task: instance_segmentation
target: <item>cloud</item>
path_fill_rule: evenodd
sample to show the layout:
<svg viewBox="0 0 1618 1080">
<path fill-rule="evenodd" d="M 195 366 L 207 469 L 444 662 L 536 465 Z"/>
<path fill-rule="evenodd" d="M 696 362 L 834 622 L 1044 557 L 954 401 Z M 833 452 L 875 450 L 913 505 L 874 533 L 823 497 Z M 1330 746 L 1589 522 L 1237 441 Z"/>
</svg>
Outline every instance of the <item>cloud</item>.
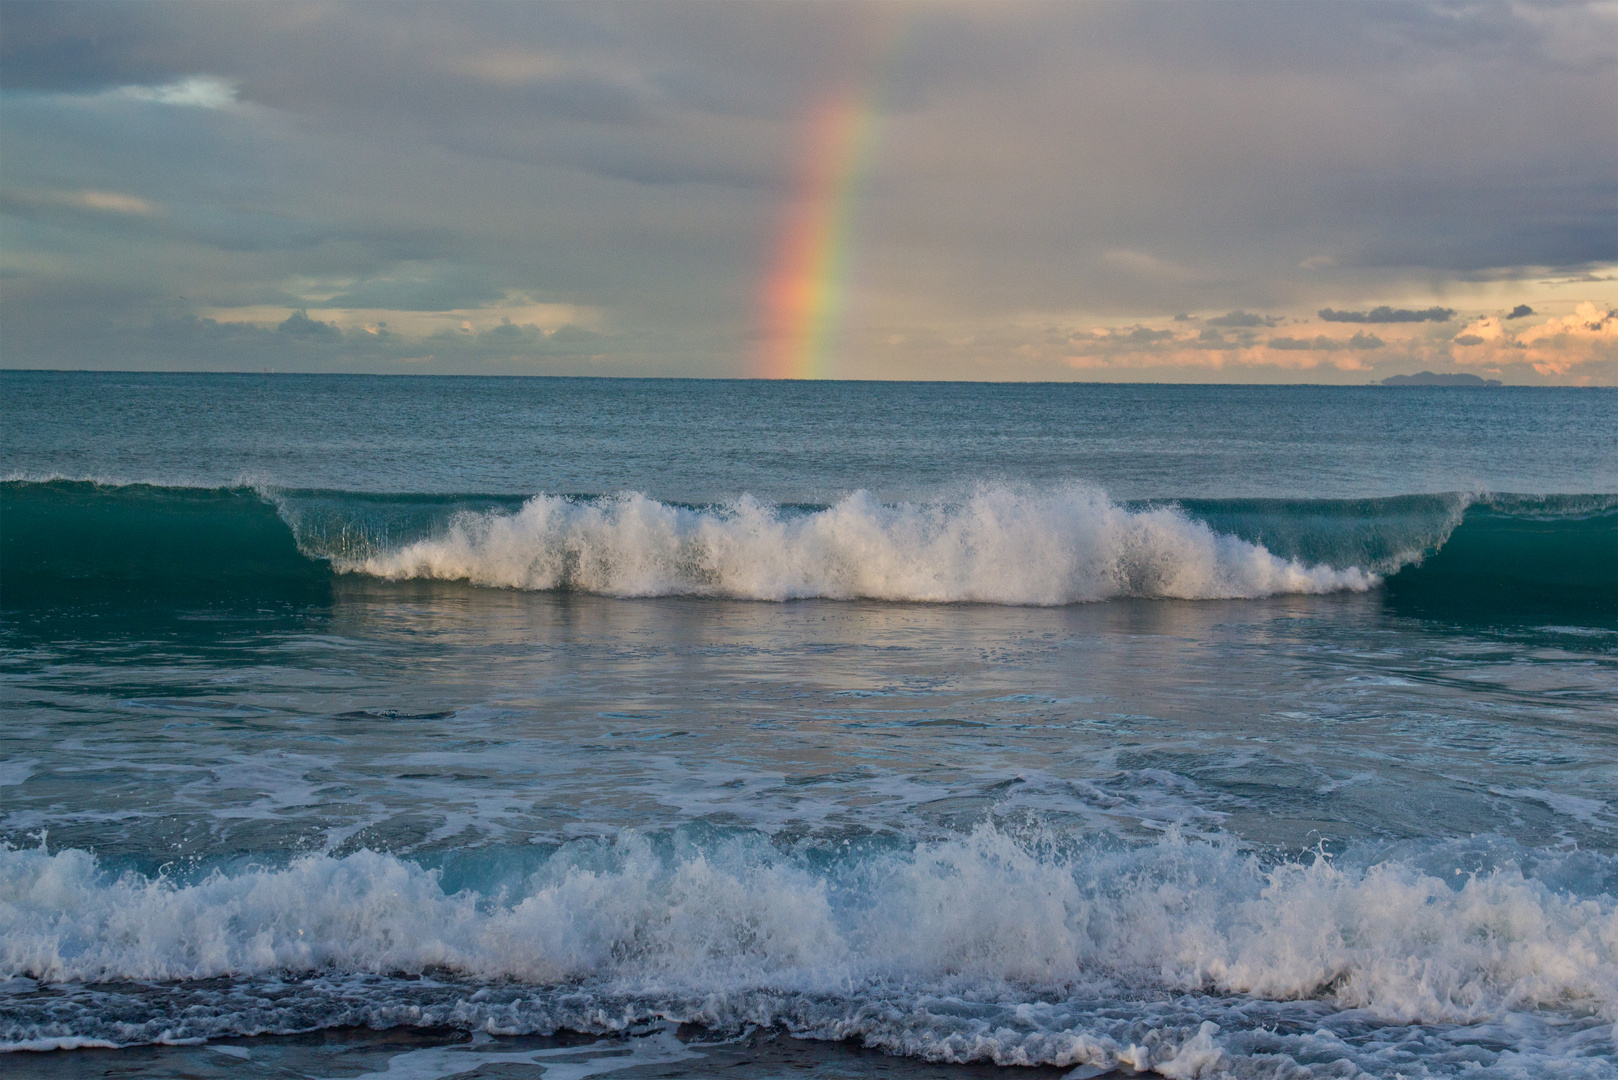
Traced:
<svg viewBox="0 0 1618 1080">
<path fill-rule="evenodd" d="M 55 208 L 135 216 L 149 216 L 158 212 L 159 207 L 150 200 L 126 193 L 101 190 L 46 190 L 42 191 L 8 193 L 0 205 L 8 209 L 31 211 Z"/>
<path fill-rule="evenodd" d="M 1512 320 L 1529 316 L 1534 314 L 1533 308 L 1526 304 L 1520 304 L 1515 307 L 1504 318 Z"/>
<path fill-rule="evenodd" d="M 235 103 L 238 89 L 231 81 L 208 75 L 196 75 L 168 84 L 153 86 L 131 85 L 121 87 L 118 92 L 131 99 L 168 105 L 209 109 L 220 109 Z"/>
<path fill-rule="evenodd" d="M 347 283 L 338 292 L 319 298 L 318 306 L 323 308 L 437 311 L 485 307 L 501 300 L 506 292 L 488 269 L 473 267 L 400 264 L 390 268 L 387 274 Z"/>
<path fill-rule="evenodd" d="M 1454 310 L 1437 306 L 1421 310 L 1395 309 L 1388 306 L 1380 306 L 1364 312 L 1334 310 L 1329 308 L 1321 309 L 1317 316 L 1327 322 L 1389 324 L 1396 323 L 1442 322 L 1451 320 L 1455 315 Z"/>
<path fill-rule="evenodd" d="M 1160 278 L 1182 278 L 1187 276 L 1187 270 L 1171 262 L 1144 252 L 1126 249 L 1114 249 L 1103 254 L 1103 262 L 1109 266 L 1143 277 Z"/>
<path fill-rule="evenodd" d="M 1501 318 L 1497 316 L 1487 316 L 1476 320 L 1464 328 L 1462 332 L 1452 339 L 1455 343 L 1464 346 L 1503 340 L 1506 336 L 1506 331 L 1502 324 Z"/>
<path fill-rule="evenodd" d="M 446 65 L 452 70 L 458 70 L 474 77 L 505 87 L 519 86 L 556 78 L 567 72 L 570 67 L 564 58 L 551 51 L 507 48 L 496 48 L 456 58 Z"/>
<path fill-rule="evenodd" d="M 1516 343 L 1525 349 L 1525 358 L 1541 375 L 1562 375 L 1581 365 L 1603 360 L 1610 363 L 1618 359 L 1618 310 L 1604 310 L 1587 301 L 1578 304 L 1573 313 L 1527 329 L 1517 335 Z"/>
<path fill-rule="evenodd" d="M 91 311 L 72 329 L 97 341 L 102 347 L 83 367 L 97 368 L 162 365 L 180 370 L 219 370 L 221 356 L 230 357 L 236 369 L 324 372 L 339 371 L 393 372 L 423 369 L 447 373 L 505 372 L 510 373 L 647 375 L 656 369 L 649 361 L 656 343 L 615 338 L 584 327 L 565 325 L 550 329 L 505 323 L 466 333 L 443 329 L 424 337 L 393 332 L 386 326 L 342 328 L 299 311 L 277 324 L 265 325 L 190 317 L 158 318 L 143 326 L 121 325 Z M 31 353 L 40 346 L 35 339 L 61 333 L 61 325 L 10 321 L 6 334 L 13 346 Z"/>
<path fill-rule="evenodd" d="M 545 333 L 567 326 L 598 328 L 603 320 L 600 311 L 578 305 L 538 302 L 527 296 L 508 294 L 486 305 L 460 308 L 423 307 L 359 307 L 339 306 L 342 295 L 323 302 L 312 300 L 294 307 L 279 305 L 222 306 L 203 309 L 203 316 L 223 324 L 280 325 L 290 322 L 301 329 L 303 319 L 350 333 L 386 326 L 391 334 L 421 339 L 447 332 L 467 331 L 481 333 L 508 325 L 529 326 Z M 308 316 L 313 309 L 320 319 Z"/>
<path fill-rule="evenodd" d="M 1561 318 L 1553 318 L 1542 324 L 1522 332 L 1517 336 L 1520 342 L 1529 343 L 1560 335 L 1601 339 L 1618 338 L 1618 311 L 1602 310 L 1593 303 L 1586 301 L 1578 304 L 1573 313 Z"/>
<path fill-rule="evenodd" d="M 840 374 L 1071 377 L 1064 349 L 1092 350 L 1105 372 L 1201 372 L 1259 379 L 1356 360 L 1441 364 L 1467 347 L 1488 363 L 1573 349 L 1578 376 L 1609 377 L 1601 339 L 1564 329 L 1518 348 L 1513 337 L 1462 347 L 1449 334 L 1507 297 L 1565 316 L 1574 291 L 1605 309 L 1615 306 L 1611 78 L 1618 55 L 1610 13 L 1576 6 L 1186 5 L 643 5 L 39 4 L 10 0 L 0 36 L 0 211 L 5 212 L 0 363 L 71 366 L 122 353 L 116 330 L 188 317 L 253 323 L 172 355 L 259 368 L 276 347 L 382 365 L 380 325 L 444 371 L 486 354 L 425 341 L 448 327 L 461 341 L 510 323 L 554 333 L 565 308 L 602 335 L 590 347 L 623 370 L 680 375 L 748 375 L 754 350 L 744 340 L 793 222 L 813 213 L 798 178 L 833 159 L 814 146 L 812 116 L 853 92 L 870 141 L 844 186 L 846 281 L 829 367 Z M 1378 326 L 1386 349 L 1314 347 L 1335 328 L 1311 313 L 1362 297 L 1415 313 L 1440 298 L 1466 313 L 1451 325 Z M 298 310 L 343 332 L 339 341 L 274 329 Z M 1071 327 L 1117 325 L 1107 340 L 1070 344 Z M 1280 326 L 1310 348 L 1271 348 L 1262 340 Z M 26 192 L 82 193 L 29 203 Z"/>
<path fill-rule="evenodd" d="M 147 200 L 140 197 L 113 192 L 93 191 L 80 191 L 67 196 L 64 200 L 64 204 L 81 206 L 87 209 L 104 212 L 138 215 L 149 215 L 156 211 L 155 205 Z"/>
<path fill-rule="evenodd" d="M 1241 310 L 1237 310 L 1218 317 L 1210 318 L 1204 321 L 1209 325 L 1214 326 L 1240 328 L 1247 328 L 1263 326 L 1274 327 L 1280 320 L 1274 317 L 1252 314 Z"/>
<path fill-rule="evenodd" d="M 1266 343 L 1269 348 L 1287 351 L 1313 350 L 1320 351 L 1357 350 L 1362 351 L 1382 348 L 1386 344 L 1379 336 L 1356 333 L 1350 339 L 1332 339 L 1320 334 L 1313 339 L 1301 339 L 1283 336 L 1269 339 Z"/>
<path fill-rule="evenodd" d="M 308 338 L 335 341 L 341 339 L 341 332 L 336 325 L 310 318 L 305 310 L 296 310 L 276 327 L 279 333 Z"/>
<path fill-rule="evenodd" d="M 1618 314 L 1588 303 L 1551 327 L 1539 346 L 1520 344 L 1500 315 L 1475 314 L 1453 338 L 1427 324 L 1394 324 L 1373 334 L 1368 328 L 1332 334 L 1335 324 L 1288 315 L 1288 334 L 1265 335 L 1250 328 L 1223 328 L 1175 322 L 1170 314 L 1157 323 L 1069 329 L 1043 321 L 1027 323 L 1022 332 L 1009 327 L 924 340 L 896 334 L 907 350 L 892 354 L 892 334 L 871 339 L 887 342 L 894 364 L 901 355 L 926 355 L 939 375 L 969 374 L 956 364 L 969 362 L 1007 378 L 1039 378 L 1040 365 L 1058 361 L 1089 378 L 1168 379 L 1177 369 L 1183 378 L 1227 381 L 1278 380 L 1353 381 L 1348 377 L 1375 372 L 1378 377 L 1424 367 L 1443 373 L 1459 363 L 1517 383 L 1613 379 L 1618 373 L 1618 347 L 1600 337 L 1618 327 Z"/>
</svg>

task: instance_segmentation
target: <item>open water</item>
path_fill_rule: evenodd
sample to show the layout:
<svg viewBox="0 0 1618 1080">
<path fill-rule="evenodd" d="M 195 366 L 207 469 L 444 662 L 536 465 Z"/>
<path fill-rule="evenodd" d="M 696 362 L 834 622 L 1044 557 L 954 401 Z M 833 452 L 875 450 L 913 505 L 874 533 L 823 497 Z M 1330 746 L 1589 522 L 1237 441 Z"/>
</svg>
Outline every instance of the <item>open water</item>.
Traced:
<svg viewBox="0 0 1618 1080">
<path fill-rule="evenodd" d="M 1603 390 L 792 383 L 3 372 L 0 380 L 0 1049 L 8 1076 L 725 1076 L 1618 1077 L 1618 392 Z"/>
</svg>

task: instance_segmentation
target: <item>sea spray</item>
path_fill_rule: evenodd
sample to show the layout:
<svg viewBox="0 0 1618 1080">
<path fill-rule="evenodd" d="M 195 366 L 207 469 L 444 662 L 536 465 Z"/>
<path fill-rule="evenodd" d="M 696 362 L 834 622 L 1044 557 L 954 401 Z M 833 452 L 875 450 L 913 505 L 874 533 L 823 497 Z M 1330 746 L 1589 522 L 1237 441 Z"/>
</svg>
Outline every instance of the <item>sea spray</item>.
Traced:
<svg viewBox="0 0 1618 1080">
<path fill-rule="evenodd" d="M 0 482 L 0 532 L 5 568 L 0 606 L 135 602 L 316 604 L 329 600 L 332 570 L 390 580 L 447 580 L 504 588 L 630 596 L 694 596 L 768 600 L 811 598 L 1053 605 L 1124 598 L 1229 599 L 1369 590 L 1386 581 L 1385 595 L 1397 609 L 1447 617 L 1609 624 L 1618 616 L 1618 583 L 1610 550 L 1618 538 L 1618 496 L 1435 495 L 1363 500 L 1202 500 L 1124 505 L 1082 484 L 1044 489 L 981 485 L 947 500 L 887 504 L 858 491 L 829 506 L 774 505 L 744 495 L 720 505 L 684 506 L 632 492 L 609 496 L 389 494 L 248 487 L 178 488 L 58 480 Z"/>
<path fill-rule="evenodd" d="M 985 486 L 958 503 L 884 505 L 867 492 L 856 492 L 824 510 L 795 514 L 743 497 L 720 509 L 677 508 L 634 492 L 592 502 L 539 494 L 514 513 L 489 511 L 458 514 L 442 534 L 362 559 L 336 561 L 339 568 L 391 579 L 435 578 L 530 590 L 567 589 L 623 596 L 692 595 L 774 600 L 815 597 L 1050 605 L 1124 597 L 1215 599 L 1369 589 L 1378 577 L 1353 566 L 1343 569 L 1278 558 L 1260 545 L 1219 533 L 1173 506 L 1128 510 L 1094 489 L 1076 486 L 1041 493 Z"/>
<path fill-rule="evenodd" d="M 1442 845 L 1416 859 L 1335 860 L 1320 856 L 1269 865 L 1230 846 L 1169 837 L 1156 844 L 1120 850 L 1051 845 L 986 824 L 965 835 L 906 846 L 868 844 L 826 857 L 783 854 L 757 834 L 739 834 L 698 843 L 626 832 L 614 842 L 571 841 L 512 893 L 444 892 L 436 872 L 384 852 L 303 856 L 282 867 L 213 872 L 190 882 L 107 872 L 84 850 L 0 850 L 0 976 L 52 982 L 184 981 L 271 975 L 410 975 L 505 980 L 616 999 L 695 1003 L 716 995 L 803 994 L 878 1001 L 897 985 L 932 994 L 1049 999 L 1104 990 L 1231 994 L 1272 1001 L 1317 1000 L 1399 1023 L 1467 1023 L 1554 1005 L 1618 1021 L 1618 904 L 1610 894 L 1567 892 L 1509 862 L 1486 872 L 1442 876 Z"/>
</svg>

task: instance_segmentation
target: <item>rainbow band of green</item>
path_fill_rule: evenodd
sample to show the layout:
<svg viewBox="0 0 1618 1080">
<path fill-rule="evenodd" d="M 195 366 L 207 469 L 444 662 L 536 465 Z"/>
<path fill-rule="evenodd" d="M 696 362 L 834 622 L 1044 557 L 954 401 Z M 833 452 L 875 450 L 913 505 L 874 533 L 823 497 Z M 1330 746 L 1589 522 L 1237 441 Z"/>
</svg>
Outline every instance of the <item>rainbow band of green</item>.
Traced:
<svg viewBox="0 0 1618 1080">
<path fill-rule="evenodd" d="M 761 299 L 761 342 L 755 370 L 761 377 L 809 379 L 830 377 L 849 288 L 851 239 L 859 205 L 859 193 L 874 149 L 879 113 L 873 88 L 856 86 L 826 100 L 811 116 L 797 185 L 766 274 Z M 887 54 L 896 27 L 873 36 L 877 55 Z"/>
</svg>

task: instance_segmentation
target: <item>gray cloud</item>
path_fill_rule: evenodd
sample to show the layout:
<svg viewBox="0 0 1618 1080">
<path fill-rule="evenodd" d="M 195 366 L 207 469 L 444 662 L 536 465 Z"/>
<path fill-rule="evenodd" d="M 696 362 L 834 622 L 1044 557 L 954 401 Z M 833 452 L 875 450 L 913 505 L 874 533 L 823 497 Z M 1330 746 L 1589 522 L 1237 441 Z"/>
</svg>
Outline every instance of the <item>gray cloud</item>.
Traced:
<svg viewBox="0 0 1618 1080">
<path fill-rule="evenodd" d="M 504 291 L 498 279 L 485 267 L 399 265 L 390 276 L 357 281 L 341 292 L 308 306 L 326 308 L 367 308 L 426 311 L 479 307 L 501 298 Z"/>
<path fill-rule="evenodd" d="M 862 105 L 870 149 L 843 186 L 848 277 L 846 343 L 922 338 L 929 319 L 961 327 L 939 338 L 990 342 L 993 327 L 1075 311 L 1110 326 L 1188 311 L 1226 311 L 1205 325 L 1240 331 L 1279 324 L 1253 313 L 1409 297 L 1410 282 L 1432 283 L 1409 308 L 1339 312 L 1354 323 L 1420 312 L 1449 283 L 1543 267 L 1568 278 L 1593 275 L 1618 249 L 1609 100 L 1617 56 L 1611 16 L 1596 8 L 1361 4 L 956 5 L 659 3 L 217 5 L 8 1 L 0 6 L 0 160 L 8 286 L 0 295 L 0 364 L 93 363 L 126 332 L 229 307 L 372 308 L 429 311 L 477 307 L 516 294 L 604 313 L 594 361 L 674 374 L 745 374 L 761 303 L 812 147 L 806 117 L 830 100 Z M 263 334 L 176 329 L 175 356 L 206 338 L 216 364 L 266 367 L 262 351 L 318 342 L 268 327 Z M 182 109 L 157 90 L 200 75 L 235 87 L 234 105 Z M 90 191 L 146 202 L 162 212 L 115 213 L 29 193 Z M 347 337 L 321 346 L 358 364 L 394 361 Z M 497 353 L 442 345 L 433 364 L 474 364 Z M 871 344 L 847 345 L 847 369 L 874 362 Z M 1197 344 L 1230 349 L 1247 339 L 1214 333 Z"/>
<path fill-rule="evenodd" d="M 1520 304 L 1515 307 L 1503 318 L 1510 320 L 1521 318 L 1533 315 L 1534 311 L 1532 307 L 1526 304 Z"/>
<path fill-rule="evenodd" d="M 1324 351 L 1355 350 L 1366 351 L 1384 347 L 1386 343 L 1376 336 L 1358 332 L 1346 340 L 1329 338 L 1323 335 L 1318 335 L 1313 339 L 1301 339 L 1283 336 L 1269 339 L 1266 344 L 1271 348 L 1286 351 Z"/>
<path fill-rule="evenodd" d="M 47 0 L 12 0 L 0 12 L 0 86 L 32 90 L 65 91 L 96 89 L 128 83 L 160 82 L 179 72 L 163 58 L 165 33 L 150 12 L 130 4 L 86 3 L 64 8 Z"/>
<path fill-rule="evenodd" d="M 282 334 L 288 334 L 306 338 L 334 341 L 341 340 L 342 334 L 338 327 L 334 324 L 312 319 L 308 315 L 306 310 L 299 309 L 277 326 L 277 331 Z"/>
<path fill-rule="evenodd" d="M 1230 312 L 1223 316 L 1215 317 L 1205 320 L 1208 325 L 1214 326 L 1238 328 L 1267 327 L 1275 326 L 1280 320 L 1274 317 L 1258 315 L 1239 310 Z"/>
<path fill-rule="evenodd" d="M 217 369 L 220 355 L 233 356 L 242 369 L 320 372 L 346 371 L 397 372 L 436 370 L 450 373 L 575 374 L 646 375 L 656 373 L 655 343 L 614 337 L 572 325 L 549 331 L 507 323 L 476 333 L 441 332 L 422 339 L 405 339 L 382 330 L 374 334 L 361 330 L 346 331 L 300 312 L 273 328 L 185 316 L 156 319 L 143 326 L 122 326 L 89 316 L 69 327 L 34 324 L 13 330 L 20 344 L 29 345 L 33 335 L 70 332 L 101 344 L 83 367 L 112 369 L 158 365 L 185 370 Z"/>
<path fill-rule="evenodd" d="M 1364 312 L 1335 310 L 1328 308 L 1320 310 L 1318 314 L 1323 321 L 1333 322 L 1378 324 L 1433 322 L 1450 321 L 1456 315 L 1455 310 L 1436 306 L 1424 310 L 1394 309 L 1383 305 Z"/>
</svg>

